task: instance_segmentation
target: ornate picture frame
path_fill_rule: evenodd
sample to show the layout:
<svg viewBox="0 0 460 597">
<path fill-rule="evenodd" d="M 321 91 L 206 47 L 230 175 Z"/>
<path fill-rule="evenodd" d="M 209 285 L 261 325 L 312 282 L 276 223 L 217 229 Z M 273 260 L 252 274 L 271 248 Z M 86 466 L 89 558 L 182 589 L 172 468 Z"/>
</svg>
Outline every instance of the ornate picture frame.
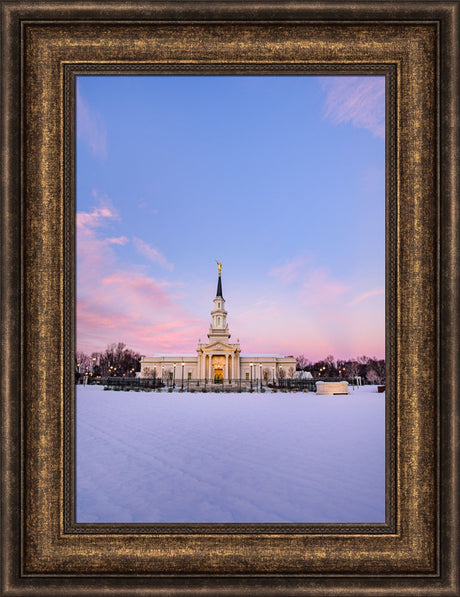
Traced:
<svg viewBox="0 0 460 597">
<path fill-rule="evenodd" d="M 2 589 L 5 595 L 34 594 L 194 594 L 309 595 L 368 594 L 459 595 L 458 546 L 458 394 L 455 369 L 458 364 L 458 178 L 455 157 L 458 153 L 458 3 L 330 3 L 152 2 L 42 3 L 2 1 L 3 62 L 2 339 L 3 502 L 2 515 Z M 387 77 L 387 358 L 389 386 L 387 400 L 387 521 L 385 525 L 310 527 L 303 525 L 193 526 L 76 525 L 72 515 L 74 440 L 73 361 L 74 341 L 74 189 L 73 146 L 74 78 L 80 72 L 155 72 L 223 73 L 292 71 L 299 72 L 375 73 L 379 68 Z"/>
</svg>

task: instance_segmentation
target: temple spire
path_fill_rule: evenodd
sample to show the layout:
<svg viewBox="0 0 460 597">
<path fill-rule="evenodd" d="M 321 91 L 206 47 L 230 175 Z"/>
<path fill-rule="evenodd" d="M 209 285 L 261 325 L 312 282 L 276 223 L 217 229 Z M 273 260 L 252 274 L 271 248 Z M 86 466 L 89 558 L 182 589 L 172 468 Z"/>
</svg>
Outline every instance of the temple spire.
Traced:
<svg viewBox="0 0 460 597">
<path fill-rule="evenodd" d="M 227 315 L 225 308 L 225 299 L 223 298 L 221 276 L 222 263 L 216 260 L 218 267 L 218 280 L 216 296 L 213 300 L 213 309 L 211 312 L 212 319 L 208 335 L 209 340 L 212 341 L 220 340 L 226 342 L 228 342 L 230 335 L 226 319 Z"/>
<path fill-rule="evenodd" d="M 221 275 L 222 263 L 216 260 L 218 267 L 218 282 L 217 287 L 216 298 L 218 297 L 223 298 L 222 290 Z"/>
</svg>

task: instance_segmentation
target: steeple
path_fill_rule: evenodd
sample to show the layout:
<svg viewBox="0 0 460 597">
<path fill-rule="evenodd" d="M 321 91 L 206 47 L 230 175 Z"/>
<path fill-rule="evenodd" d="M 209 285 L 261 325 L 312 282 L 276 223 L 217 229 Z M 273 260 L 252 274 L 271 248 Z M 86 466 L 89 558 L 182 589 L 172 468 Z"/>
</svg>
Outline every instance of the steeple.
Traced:
<svg viewBox="0 0 460 597">
<path fill-rule="evenodd" d="M 213 302 L 213 309 L 211 312 L 212 320 L 208 334 L 208 338 L 211 340 L 220 339 L 228 342 L 230 335 L 226 319 L 227 315 L 225 308 L 225 301 L 222 295 L 222 289 L 221 274 L 222 264 L 218 261 L 218 279 L 216 296 Z"/>
<path fill-rule="evenodd" d="M 219 297 L 223 299 L 222 288 L 221 278 L 221 274 L 219 274 L 218 279 L 217 290 L 216 294 L 216 298 L 220 298 Z"/>
</svg>

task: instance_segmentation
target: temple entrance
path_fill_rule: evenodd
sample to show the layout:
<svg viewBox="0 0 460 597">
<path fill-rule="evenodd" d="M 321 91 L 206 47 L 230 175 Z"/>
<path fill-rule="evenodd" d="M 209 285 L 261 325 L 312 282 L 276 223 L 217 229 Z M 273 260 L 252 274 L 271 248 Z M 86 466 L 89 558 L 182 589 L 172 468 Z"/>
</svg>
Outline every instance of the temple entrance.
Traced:
<svg viewBox="0 0 460 597">
<path fill-rule="evenodd" d="M 212 358 L 213 378 L 215 383 L 223 383 L 225 366 L 226 361 L 225 356 L 219 355 L 213 355 Z"/>
</svg>

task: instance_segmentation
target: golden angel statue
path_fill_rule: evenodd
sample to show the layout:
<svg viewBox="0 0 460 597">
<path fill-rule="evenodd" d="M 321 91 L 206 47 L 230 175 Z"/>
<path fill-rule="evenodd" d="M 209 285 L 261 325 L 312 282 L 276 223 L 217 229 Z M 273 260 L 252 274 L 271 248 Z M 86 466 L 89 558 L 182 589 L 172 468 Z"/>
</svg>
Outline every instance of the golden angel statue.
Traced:
<svg viewBox="0 0 460 597">
<path fill-rule="evenodd" d="M 216 260 L 216 262 L 218 266 L 218 272 L 219 276 L 221 275 L 222 263 Z"/>
</svg>

